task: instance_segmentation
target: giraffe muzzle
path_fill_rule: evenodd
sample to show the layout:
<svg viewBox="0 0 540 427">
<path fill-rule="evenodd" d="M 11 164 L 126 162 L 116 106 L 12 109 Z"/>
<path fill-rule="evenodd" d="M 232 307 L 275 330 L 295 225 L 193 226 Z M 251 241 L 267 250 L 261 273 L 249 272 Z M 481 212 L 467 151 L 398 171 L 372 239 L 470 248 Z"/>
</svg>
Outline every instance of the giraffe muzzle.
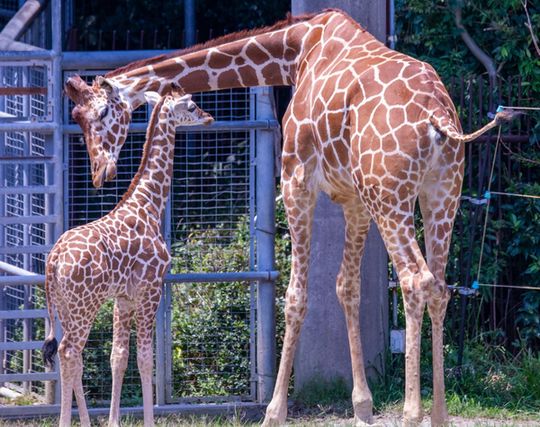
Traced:
<svg viewBox="0 0 540 427">
<path fill-rule="evenodd" d="M 116 176 L 117 169 L 114 160 L 107 160 L 102 162 L 101 162 L 94 167 L 93 178 L 93 184 L 95 188 L 101 188 L 104 182 L 108 182 L 113 180 Z"/>
<path fill-rule="evenodd" d="M 204 125 L 209 125 L 213 123 L 214 122 L 214 118 L 209 114 L 205 112 L 202 116 L 202 121 Z"/>
<path fill-rule="evenodd" d="M 115 161 L 111 160 L 109 160 L 107 164 L 107 165 L 105 173 L 105 179 L 108 183 L 116 178 L 117 170 Z"/>
</svg>

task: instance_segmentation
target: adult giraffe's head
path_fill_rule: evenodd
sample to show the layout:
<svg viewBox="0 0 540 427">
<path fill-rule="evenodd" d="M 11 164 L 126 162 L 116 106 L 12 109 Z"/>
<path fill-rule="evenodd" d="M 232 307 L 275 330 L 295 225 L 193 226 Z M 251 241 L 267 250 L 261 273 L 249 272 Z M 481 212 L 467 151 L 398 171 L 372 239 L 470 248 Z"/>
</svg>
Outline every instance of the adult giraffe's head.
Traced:
<svg viewBox="0 0 540 427">
<path fill-rule="evenodd" d="M 72 117 L 80 126 L 83 132 L 91 162 L 92 180 L 95 187 L 101 187 L 104 181 L 110 181 L 116 177 L 116 162 L 121 149 L 126 139 L 132 113 L 132 109 L 128 102 L 122 99 L 120 92 L 113 82 L 99 75 L 90 86 L 77 75 L 68 79 L 65 84 L 65 91 L 72 101 L 76 104 L 72 111 Z"/>
</svg>

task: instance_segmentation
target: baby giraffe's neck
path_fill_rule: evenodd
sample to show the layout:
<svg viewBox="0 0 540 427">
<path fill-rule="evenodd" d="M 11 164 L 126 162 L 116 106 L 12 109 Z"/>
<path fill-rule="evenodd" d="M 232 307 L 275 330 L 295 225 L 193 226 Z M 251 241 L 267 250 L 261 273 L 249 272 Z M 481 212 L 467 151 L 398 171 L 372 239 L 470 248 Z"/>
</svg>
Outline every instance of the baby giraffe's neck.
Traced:
<svg viewBox="0 0 540 427">
<path fill-rule="evenodd" d="M 170 188 L 174 155 L 174 147 L 175 129 L 169 108 L 164 105 L 164 98 L 154 108 L 148 125 L 141 163 L 137 173 L 133 179 L 131 185 L 118 206 L 128 204 L 143 208 L 149 214 L 160 220 L 164 211 Z"/>
</svg>

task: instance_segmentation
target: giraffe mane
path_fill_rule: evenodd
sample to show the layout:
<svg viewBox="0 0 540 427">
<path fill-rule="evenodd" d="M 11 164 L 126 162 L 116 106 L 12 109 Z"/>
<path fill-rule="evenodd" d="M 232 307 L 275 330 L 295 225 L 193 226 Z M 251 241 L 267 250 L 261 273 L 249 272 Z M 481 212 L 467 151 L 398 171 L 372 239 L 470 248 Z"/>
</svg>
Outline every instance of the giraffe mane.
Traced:
<svg viewBox="0 0 540 427">
<path fill-rule="evenodd" d="M 107 78 L 114 77 L 142 67 L 155 64 L 171 58 L 180 56 L 205 49 L 265 33 L 276 31 L 290 26 L 297 23 L 307 21 L 322 13 L 335 12 L 341 13 L 348 17 L 348 14 L 339 9 L 328 8 L 320 12 L 295 16 L 288 12 L 285 19 L 279 21 L 272 25 L 249 30 L 243 30 L 225 35 L 214 39 L 166 54 L 159 55 L 154 57 L 132 62 L 124 66 L 108 72 L 105 76 Z"/>
<path fill-rule="evenodd" d="M 111 212 L 112 213 L 119 209 L 128 198 L 132 195 L 140 180 L 147 162 L 152 144 L 161 108 L 167 96 L 163 96 L 153 108 L 149 123 L 147 129 L 145 143 L 144 143 L 142 156 L 139 167 L 128 188 L 116 206 Z"/>
</svg>

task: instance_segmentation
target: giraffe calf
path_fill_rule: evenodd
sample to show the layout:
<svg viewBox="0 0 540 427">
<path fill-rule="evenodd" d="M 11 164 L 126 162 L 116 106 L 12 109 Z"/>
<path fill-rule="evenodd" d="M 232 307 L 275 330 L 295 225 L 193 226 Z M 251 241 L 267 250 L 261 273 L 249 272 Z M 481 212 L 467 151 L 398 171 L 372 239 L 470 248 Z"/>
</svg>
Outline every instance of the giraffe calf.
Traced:
<svg viewBox="0 0 540 427">
<path fill-rule="evenodd" d="M 152 380 L 153 358 L 152 340 L 154 319 L 161 295 L 163 279 L 170 261 L 170 256 L 161 231 L 161 221 L 169 192 L 173 163 L 176 126 L 206 124 L 213 122 L 212 117 L 197 107 L 190 96 L 176 89 L 162 97 L 154 92 L 145 92 L 146 100 L 155 105 L 148 128 L 140 167 L 125 195 L 111 212 L 97 221 L 72 229 L 63 234 L 53 248 L 47 259 L 45 291 L 51 324 L 50 332 L 43 346 L 44 363 L 52 367 L 55 354 L 59 355 L 62 387 L 60 425 L 69 426 L 71 422 L 71 410 L 73 393 L 75 394 L 82 426 L 89 426 L 90 422 L 82 384 L 82 353 L 93 322 L 101 305 L 109 298 L 115 298 L 111 361 L 112 375 L 112 391 L 109 426 L 119 425 L 120 392 L 128 358 L 130 325 L 135 317 L 137 332 L 137 360 L 142 386 L 145 426 L 153 425 L 153 399 Z M 63 330 L 63 337 L 59 346 L 54 335 L 54 306 L 57 311 Z M 105 109 L 103 117 L 109 113 Z"/>
</svg>

